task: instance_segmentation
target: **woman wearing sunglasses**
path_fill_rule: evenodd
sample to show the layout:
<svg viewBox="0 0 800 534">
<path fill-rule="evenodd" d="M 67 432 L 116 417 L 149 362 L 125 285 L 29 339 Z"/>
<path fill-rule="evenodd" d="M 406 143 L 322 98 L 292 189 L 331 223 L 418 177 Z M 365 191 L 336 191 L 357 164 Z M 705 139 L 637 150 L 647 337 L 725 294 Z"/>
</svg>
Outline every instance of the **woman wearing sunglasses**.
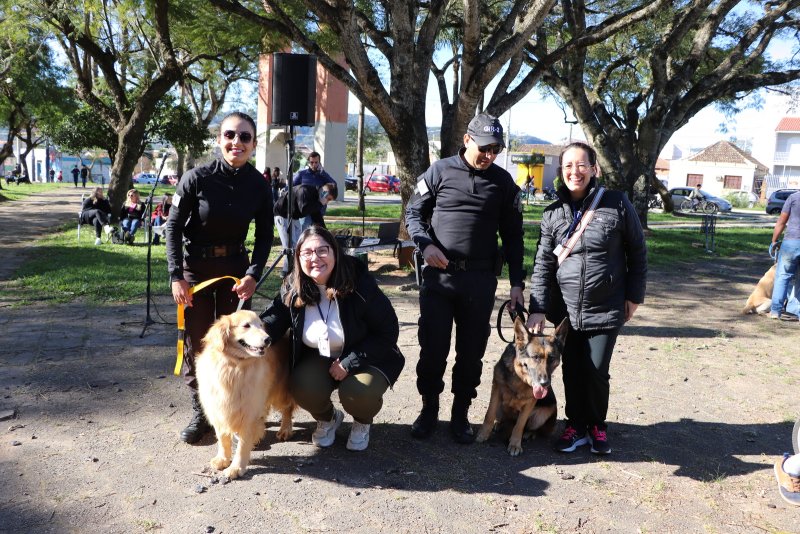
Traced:
<svg viewBox="0 0 800 534">
<path fill-rule="evenodd" d="M 223 119 L 217 141 L 221 156 L 209 164 L 192 169 L 183 176 L 176 189 L 167 223 L 166 248 L 173 295 L 176 304 L 185 306 L 186 333 L 183 374 L 192 394 L 193 419 L 181 433 L 181 439 L 189 444 L 199 441 L 210 429 L 198 400 L 194 356 L 202 350 L 202 339 L 217 317 L 234 312 L 240 299 L 248 300 L 252 297 L 270 251 L 273 238 L 273 204 L 270 186 L 249 162 L 256 145 L 256 126 L 252 118 L 240 112 L 232 112 Z M 206 280 L 230 274 L 241 280 L 237 285 L 228 279 L 219 281 L 196 295 L 190 294 L 189 288 Z M 252 253 L 249 257 L 244 244 L 251 221 L 255 221 L 255 241 Z"/>
<path fill-rule="evenodd" d="M 280 294 L 261 316 L 271 339 L 278 339 L 291 329 L 293 359 L 291 377 L 291 391 L 298 404 L 312 415 L 317 423 L 311 442 L 320 447 L 330 447 L 345 415 L 331 401 L 332 392 L 336 389 L 343 409 L 354 418 L 345 448 L 360 452 L 368 447 L 371 422 L 382 407 L 384 393 L 397 379 L 406 361 L 397 346 L 399 331 L 398 318 L 389 300 L 381 291 L 365 264 L 353 257 L 342 254 L 332 233 L 314 224 L 302 233 L 295 248 L 293 271 L 286 277 Z"/>
</svg>

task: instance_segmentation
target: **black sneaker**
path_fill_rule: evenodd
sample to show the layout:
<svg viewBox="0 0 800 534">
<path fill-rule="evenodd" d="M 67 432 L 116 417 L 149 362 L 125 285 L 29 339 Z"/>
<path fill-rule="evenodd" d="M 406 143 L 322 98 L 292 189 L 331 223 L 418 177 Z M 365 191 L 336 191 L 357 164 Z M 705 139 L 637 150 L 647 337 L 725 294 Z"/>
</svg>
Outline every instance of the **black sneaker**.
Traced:
<svg viewBox="0 0 800 534">
<path fill-rule="evenodd" d="M 611 448 L 608 442 L 606 431 L 598 427 L 598 425 L 591 426 L 588 432 L 590 441 L 592 445 L 591 448 L 591 452 L 595 454 L 602 455 L 611 454 Z"/>
<path fill-rule="evenodd" d="M 579 446 L 585 445 L 589 442 L 585 432 L 579 435 L 579 434 L 575 427 L 568 423 L 565 428 L 561 436 L 554 446 L 554 449 L 559 452 L 573 452 Z"/>
</svg>

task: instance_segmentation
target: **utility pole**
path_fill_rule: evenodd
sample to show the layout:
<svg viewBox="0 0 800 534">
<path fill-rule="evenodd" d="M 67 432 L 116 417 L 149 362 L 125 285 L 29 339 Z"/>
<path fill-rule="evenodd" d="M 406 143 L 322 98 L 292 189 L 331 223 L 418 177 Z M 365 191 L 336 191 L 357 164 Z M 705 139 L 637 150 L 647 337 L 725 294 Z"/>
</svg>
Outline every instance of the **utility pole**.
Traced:
<svg viewBox="0 0 800 534">
<path fill-rule="evenodd" d="M 360 103 L 359 110 L 357 132 L 357 143 L 356 166 L 356 171 L 358 179 L 358 208 L 363 214 L 365 210 L 364 189 L 363 156 L 363 139 L 365 115 L 365 107 L 363 103 Z"/>
</svg>

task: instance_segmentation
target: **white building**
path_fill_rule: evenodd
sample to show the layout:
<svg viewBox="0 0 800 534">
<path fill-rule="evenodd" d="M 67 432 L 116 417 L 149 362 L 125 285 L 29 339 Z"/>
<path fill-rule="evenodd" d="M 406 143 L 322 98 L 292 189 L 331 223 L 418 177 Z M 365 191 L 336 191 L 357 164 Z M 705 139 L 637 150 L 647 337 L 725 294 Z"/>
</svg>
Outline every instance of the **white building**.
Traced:
<svg viewBox="0 0 800 534">
<path fill-rule="evenodd" d="M 773 177 L 780 177 L 785 183 L 784 187 L 800 187 L 800 117 L 785 117 L 780 120 L 775 130 L 775 138 L 773 164 L 771 169 Z"/>
<path fill-rule="evenodd" d="M 679 187 L 692 187 L 700 183 L 705 191 L 717 196 L 723 197 L 727 194 L 736 191 L 752 192 L 760 196 L 762 182 L 769 169 L 750 155 L 728 141 L 720 141 L 707 147 L 698 153 L 688 157 L 670 161 L 668 188 Z"/>
</svg>

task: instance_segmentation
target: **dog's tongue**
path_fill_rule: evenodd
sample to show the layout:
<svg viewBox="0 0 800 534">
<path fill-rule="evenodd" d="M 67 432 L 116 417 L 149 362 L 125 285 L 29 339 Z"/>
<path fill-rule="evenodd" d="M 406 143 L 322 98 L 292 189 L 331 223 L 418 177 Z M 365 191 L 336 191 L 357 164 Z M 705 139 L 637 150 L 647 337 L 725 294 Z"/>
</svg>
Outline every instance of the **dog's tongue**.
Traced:
<svg viewBox="0 0 800 534">
<path fill-rule="evenodd" d="M 540 399 L 544 398 L 547 394 L 548 390 L 548 388 L 537 384 L 533 386 L 533 394 L 536 399 Z"/>
</svg>

